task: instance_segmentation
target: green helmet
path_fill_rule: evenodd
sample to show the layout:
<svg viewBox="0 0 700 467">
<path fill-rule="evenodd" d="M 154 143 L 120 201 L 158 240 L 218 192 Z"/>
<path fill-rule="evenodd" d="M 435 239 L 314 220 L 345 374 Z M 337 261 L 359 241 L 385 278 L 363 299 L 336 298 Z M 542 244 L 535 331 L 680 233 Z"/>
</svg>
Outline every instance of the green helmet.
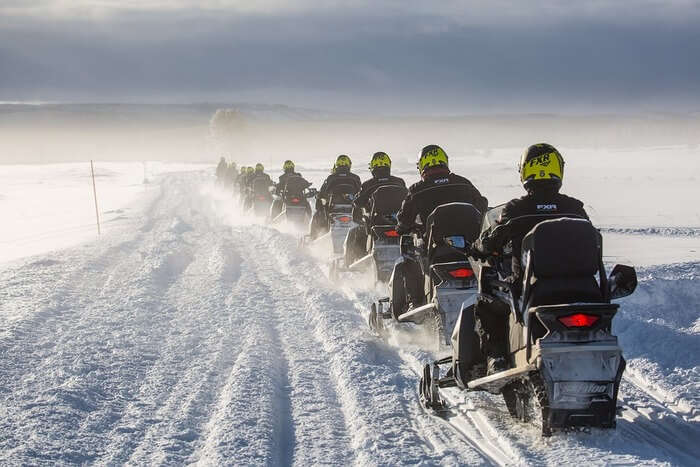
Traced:
<svg viewBox="0 0 700 467">
<path fill-rule="evenodd" d="M 257 163 L 254 170 L 256 171 L 254 172 L 262 172 L 264 171 L 264 167 L 263 164 L 259 163 Z"/>
<path fill-rule="evenodd" d="M 294 172 L 295 168 L 295 166 L 294 162 L 290 160 L 286 160 L 283 164 L 283 172 L 285 173 L 289 173 Z"/>
<path fill-rule="evenodd" d="M 247 167 L 246 168 L 246 172 L 247 174 L 251 174 L 255 172 L 255 171 L 254 167 L 249 166 Z"/>
<path fill-rule="evenodd" d="M 390 168 L 391 166 L 391 160 L 389 156 L 384 152 L 375 152 L 369 164 L 369 168 L 372 173 L 376 169 L 381 167 L 385 167 Z"/>
<path fill-rule="evenodd" d="M 348 171 L 351 169 L 352 163 L 350 158 L 346 155 L 339 155 L 337 158 L 335 163 L 333 167 L 333 171 L 334 173 L 339 169 L 345 170 Z"/>
<path fill-rule="evenodd" d="M 422 149 L 417 166 L 420 173 L 422 174 L 429 168 L 441 166 L 447 168 L 448 168 L 448 159 L 447 155 L 443 149 L 436 145 L 428 145 Z"/>
<path fill-rule="evenodd" d="M 526 190 L 530 190 L 537 187 L 549 186 L 559 189 L 563 181 L 564 165 L 564 159 L 557 149 L 550 145 L 545 143 L 539 143 L 528 147 L 522 156 L 518 167 L 521 181 Z"/>
</svg>

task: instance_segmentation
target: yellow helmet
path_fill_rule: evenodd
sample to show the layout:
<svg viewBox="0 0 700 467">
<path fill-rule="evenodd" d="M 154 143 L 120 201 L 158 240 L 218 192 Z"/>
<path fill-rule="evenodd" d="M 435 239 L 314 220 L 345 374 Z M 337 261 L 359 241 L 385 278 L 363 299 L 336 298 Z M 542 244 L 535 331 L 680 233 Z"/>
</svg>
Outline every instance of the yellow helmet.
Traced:
<svg viewBox="0 0 700 467">
<path fill-rule="evenodd" d="M 350 158 L 346 155 L 339 155 L 336 160 L 335 164 L 334 165 L 334 171 L 341 167 L 347 167 L 348 170 L 350 170 L 352 163 Z"/>
<path fill-rule="evenodd" d="M 259 163 L 257 163 L 254 170 L 256 171 L 254 172 L 262 172 L 264 171 L 264 167 L 263 164 Z"/>
<path fill-rule="evenodd" d="M 246 172 L 246 168 L 245 166 L 241 166 L 240 169 L 240 174 L 244 174 Z"/>
<path fill-rule="evenodd" d="M 421 174 L 427 169 L 433 167 L 442 166 L 448 169 L 448 159 L 447 155 L 443 149 L 436 145 L 428 145 L 422 149 L 420 157 L 417 165 L 418 169 Z"/>
<path fill-rule="evenodd" d="M 389 156 L 384 152 L 376 152 L 372 157 L 371 162 L 370 160 L 369 166 L 370 172 L 377 168 L 382 167 L 391 167 L 391 160 Z"/>
<path fill-rule="evenodd" d="M 246 172 L 249 174 L 254 173 L 255 169 L 252 167 L 250 166 L 246 168 Z"/>
<path fill-rule="evenodd" d="M 564 169 L 564 162 L 563 158 L 557 149 L 550 145 L 545 143 L 540 143 L 530 146 L 523 154 L 519 166 L 520 179 L 526 189 L 530 189 L 534 186 L 541 185 L 555 186 L 557 188 L 561 187 Z"/>
<path fill-rule="evenodd" d="M 293 172 L 295 168 L 295 166 L 294 162 L 290 160 L 286 160 L 283 164 L 283 170 L 285 173 L 289 172 Z"/>
</svg>

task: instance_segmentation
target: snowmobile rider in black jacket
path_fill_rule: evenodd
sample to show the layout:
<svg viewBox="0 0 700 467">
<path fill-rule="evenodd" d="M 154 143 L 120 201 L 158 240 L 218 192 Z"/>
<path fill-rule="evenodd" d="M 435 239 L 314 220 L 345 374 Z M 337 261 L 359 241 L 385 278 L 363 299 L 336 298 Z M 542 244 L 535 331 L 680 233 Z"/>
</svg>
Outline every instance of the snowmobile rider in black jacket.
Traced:
<svg viewBox="0 0 700 467">
<path fill-rule="evenodd" d="M 316 210 L 311 221 L 310 232 L 310 236 L 313 240 L 328 230 L 328 211 L 331 199 L 331 195 L 337 194 L 340 189 L 345 193 L 352 193 L 353 195 L 359 191 L 361 187 L 361 181 L 358 175 L 351 172 L 352 162 L 348 155 L 339 155 L 336 160 L 332 172 L 326 179 L 318 192 L 316 202 Z"/>
<path fill-rule="evenodd" d="M 295 172 L 295 166 L 294 162 L 290 160 L 286 160 L 283 164 L 283 173 L 278 177 L 278 182 L 275 186 L 275 193 L 276 197 L 271 206 L 270 215 L 270 219 L 274 219 L 281 213 L 283 206 L 283 202 L 282 198 L 287 184 L 287 180 L 291 177 L 302 177 L 300 173 Z M 307 189 L 311 185 L 310 182 L 305 181 Z"/>
<path fill-rule="evenodd" d="M 222 182 L 224 178 L 228 165 L 226 161 L 225 157 L 221 157 L 220 160 L 217 165 L 215 173 L 217 181 L 218 182 Z"/>
<path fill-rule="evenodd" d="M 502 255 L 504 247 L 510 243 L 512 250 L 511 269 L 512 275 L 508 280 L 516 289 L 516 295 L 520 292 L 522 242 L 527 233 L 544 218 L 573 217 L 589 219 L 582 202 L 574 198 L 559 193 L 563 180 L 564 160 L 558 150 L 546 143 L 531 145 L 523 155 L 519 165 L 520 179 L 528 195 L 512 200 L 505 205 L 495 227 L 483 233 L 481 238 L 476 242 L 476 249 L 487 257 L 491 255 L 497 256 Z M 506 331 L 509 307 L 499 301 L 478 301 L 475 314 L 481 324 L 479 330 L 483 351 L 487 358 L 487 370 L 489 375 L 507 369 L 505 356 L 506 342 Z M 518 218 L 522 218 L 515 222 L 509 222 Z"/>
<path fill-rule="evenodd" d="M 407 195 L 397 216 L 398 222 L 397 230 L 399 234 L 418 233 L 422 236 L 426 234 L 424 225 L 430 213 L 438 206 L 452 202 L 462 202 L 471 204 L 483 214 L 488 206 L 488 201 L 469 180 L 451 172 L 448 165 L 448 157 L 444 150 L 436 145 L 430 145 L 423 148 L 417 165 L 422 179 L 410 187 Z M 424 280 L 419 262 L 402 257 L 395 266 L 390 283 L 392 294 L 392 312 L 395 318 L 409 309 L 409 305 L 418 306 L 424 302 Z"/>
<path fill-rule="evenodd" d="M 375 152 L 368 166 L 373 177 L 361 184 L 360 190 L 353 202 L 352 219 L 358 225 L 349 230 L 346 240 L 346 266 L 349 266 L 351 262 L 362 257 L 366 254 L 367 230 L 363 223 L 363 209 L 370 210 L 370 205 L 371 197 L 378 188 L 384 186 L 397 186 L 405 188 L 405 181 L 401 178 L 391 175 L 391 158 L 384 152 Z"/>
</svg>

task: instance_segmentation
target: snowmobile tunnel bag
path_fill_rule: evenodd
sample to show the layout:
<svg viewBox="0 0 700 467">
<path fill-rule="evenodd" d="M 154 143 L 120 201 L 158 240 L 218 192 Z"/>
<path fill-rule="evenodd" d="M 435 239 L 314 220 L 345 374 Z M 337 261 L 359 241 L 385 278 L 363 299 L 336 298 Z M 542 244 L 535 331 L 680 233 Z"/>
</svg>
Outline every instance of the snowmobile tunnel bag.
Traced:
<svg viewBox="0 0 700 467">
<path fill-rule="evenodd" d="M 304 189 L 308 187 L 309 183 L 303 178 L 299 176 L 290 176 L 286 181 L 284 189 L 284 193 L 287 198 L 292 197 L 303 198 Z"/>
<path fill-rule="evenodd" d="M 458 236 L 463 237 L 465 246 L 470 245 L 479 237 L 482 215 L 475 207 L 467 203 L 454 202 L 438 206 L 427 218 L 428 244 L 428 256 L 430 263 L 454 261 L 462 261 L 466 258 L 459 253 L 445 241 L 446 238 Z"/>
<path fill-rule="evenodd" d="M 379 186 L 373 193 L 371 197 L 370 223 L 373 225 L 381 225 L 390 220 L 392 225 L 396 223 L 395 219 L 391 218 L 400 210 L 403 201 L 407 193 L 407 188 L 396 185 Z"/>
<path fill-rule="evenodd" d="M 561 218 L 539 222 L 525 237 L 522 244 L 523 256 L 526 260 L 526 289 L 526 300 L 530 306 L 583 302 L 599 303 L 605 302 L 603 291 L 594 276 L 602 272 L 601 236 L 589 221 L 581 219 Z"/>
</svg>

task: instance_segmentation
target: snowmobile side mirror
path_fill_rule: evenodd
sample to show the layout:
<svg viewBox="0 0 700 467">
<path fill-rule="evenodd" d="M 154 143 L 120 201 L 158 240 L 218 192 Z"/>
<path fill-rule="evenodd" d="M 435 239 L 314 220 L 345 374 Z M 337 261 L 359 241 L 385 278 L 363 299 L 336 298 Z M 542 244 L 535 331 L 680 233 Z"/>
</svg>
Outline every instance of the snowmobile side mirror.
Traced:
<svg viewBox="0 0 700 467">
<path fill-rule="evenodd" d="M 619 264 L 614 266 L 614 267 L 610 274 L 608 281 L 608 292 L 611 299 L 616 299 L 626 297 L 633 293 L 637 286 L 637 276 L 634 267 Z"/>
<path fill-rule="evenodd" d="M 403 256 L 414 256 L 416 251 L 412 235 L 408 234 L 405 234 L 400 236 L 400 254 Z"/>
</svg>

